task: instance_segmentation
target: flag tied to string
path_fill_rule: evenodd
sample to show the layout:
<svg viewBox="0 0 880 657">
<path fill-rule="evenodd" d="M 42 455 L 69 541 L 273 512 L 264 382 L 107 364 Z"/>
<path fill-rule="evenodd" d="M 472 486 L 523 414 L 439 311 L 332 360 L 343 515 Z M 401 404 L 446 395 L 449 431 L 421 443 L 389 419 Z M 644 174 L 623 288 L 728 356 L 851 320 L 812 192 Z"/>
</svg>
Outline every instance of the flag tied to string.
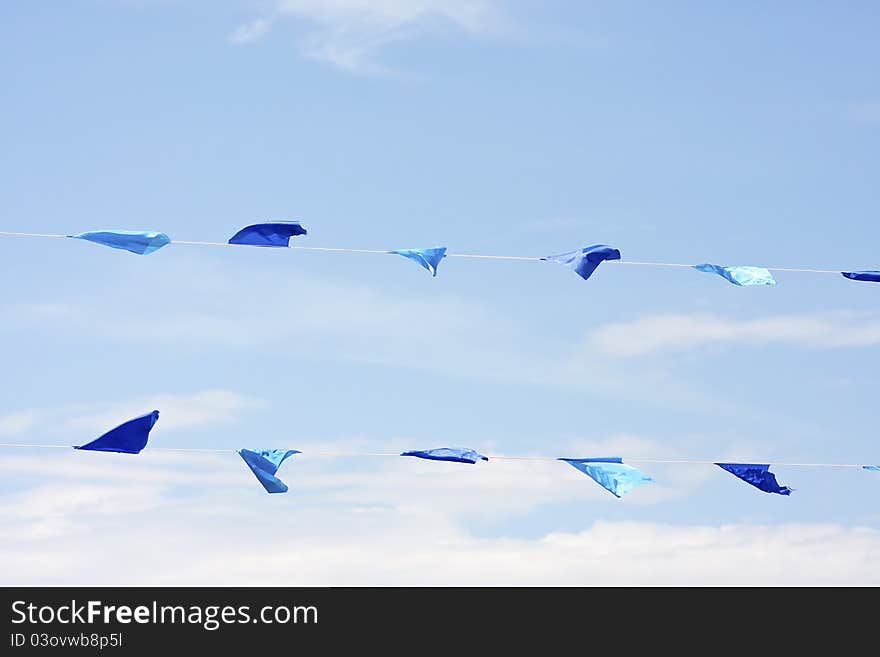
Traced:
<svg viewBox="0 0 880 657">
<path fill-rule="evenodd" d="M 702 264 L 692 266 L 699 271 L 710 273 L 714 273 L 724 278 L 734 285 L 741 286 L 772 285 L 776 285 L 776 282 L 771 273 L 766 269 L 761 267 L 745 266 L 722 266 L 706 263 Z"/>
<path fill-rule="evenodd" d="M 241 229 L 227 241 L 231 244 L 270 247 L 289 247 L 290 238 L 295 236 L 306 235 L 307 231 L 299 222 L 285 221 L 278 221 L 253 224 Z"/>
<path fill-rule="evenodd" d="M 585 280 L 589 279 L 599 265 L 606 260 L 619 260 L 621 255 L 618 249 L 606 245 L 598 244 L 573 251 L 553 256 L 549 256 L 543 259 L 561 264 L 570 268 Z"/>
<path fill-rule="evenodd" d="M 159 411 L 155 410 L 150 413 L 138 417 L 128 421 L 109 431 L 98 438 L 84 445 L 73 447 L 79 450 L 111 452 L 133 454 L 138 454 L 147 444 L 149 434 L 159 418 Z"/>
<path fill-rule="evenodd" d="M 780 486 L 777 481 L 775 475 L 769 471 L 770 464 L 717 463 L 716 465 L 749 484 L 765 492 L 778 494 L 786 496 L 790 495 L 794 489 L 787 486 Z"/>
<path fill-rule="evenodd" d="M 482 455 L 471 449 L 463 448 L 451 448 L 446 447 L 426 450 L 412 450 L 401 453 L 401 456 L 408 456 L 431 460 L 475 464 L 480 460 L 489 461 L 488 457 Z"/>
<path fill-rule="evenodd" d="M 170 238 L 165 233 L 145 231 L 113 230 L 99 230 L 97 231 L 84 232 L 69 236 L 72 238 L 85 240 L 113 248 L 124 250 L 140 255 L 147 255 L 158 250 L 171 242 Z"/>
<path fill-rule="evenodd" d="M 601 486 L 619 498 L 637 486 L 653 481 L 652 478 L 633 467 L 623 463 L 621 457 L 601 457 L 597 458 L 559 458 L 576 469 L 590 477 Z"/>
<path fill-rule="evenodd" d="M 436 247 L 417 249 L 401 249 L 389 251 L 389 253 L 399 255 L 407 258 L 415 262 L 432 273 L 432 276 L 437 277 L 437 269 L 441 261 L 445 256 L 447 247 L 437 246 Z"/>
<path fill-rule="evenodd" d="M 256 450 L 240 449 L 239 454 L 268 493 L 284 493 L 288 492 L 288 486 L 275 475 L 283 462 L 288 458 L 301 452 L 294 450 L 272 449 L 260 449 Z"/>
<path fill-rule="evenodd" d="M 869 282 L 880 282 L 880 271 L 866 270 L 862 271 L 841 272 L 843 276 L 851 280 Z"/>
</svg>

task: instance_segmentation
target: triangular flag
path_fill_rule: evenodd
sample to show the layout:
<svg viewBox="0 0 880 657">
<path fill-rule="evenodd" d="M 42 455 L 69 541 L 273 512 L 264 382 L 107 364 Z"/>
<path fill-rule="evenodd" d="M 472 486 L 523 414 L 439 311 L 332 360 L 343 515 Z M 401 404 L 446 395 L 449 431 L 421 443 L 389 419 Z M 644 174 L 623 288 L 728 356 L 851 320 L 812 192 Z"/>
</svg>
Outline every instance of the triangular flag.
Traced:
<svg viewBox="0 0 880 657">
<path fill-rule="evenodd" d="M 769 471 L 770 464 L 715 463 L 717 465 L 740 479 L 765 492 L 789 496 L 794 489 L 787 486 L 780 486 L 777 481 L 775 475 Z"/>
<path fill-rule="evenodd" d="M 308 234 L 299 222 L 269 222 L 250 225 L 240 230 L 228 240 L 229 244 L 275 247 L 289 247 L 290 237 Z"/>
<path fill-rule="evenodd" d="M 621 457 L 603 457 L 580 459 L 562 458 L 558 459 L 568 463 L 573 467 L 590 477 L 604 488 L 619 498 L 639 485 L 653 481 L 652 478 L 633 467 L 623 463 Z"/>
<path fill-rule="evenodd" d="M 748 266 L 723 266 L 706 263 L 692 266 L 696 270 L 708 273 L 714 273 L 724 278 L 734 285 L 741 286 L 771 285 L 775 285 L 776 282 L 769 270 L 760 267 Z"/>
<path fill-rule="evenodd" d="M 96 231 L 85 232 L 69 236 L 72 238 L 86 240 L 113 248 L 125 250 L 140 255 L 147 255 L 163 247 L 171 242 L 170 238 L 165 233 L 155 232 L 118 230 L 100 230 Z"/>
<path fill-rule="evenodd" d="M 601 262 L 608 260 L 619 260 L 621 256 L 619 249 L 600 244 L 582 248 L 578 250 L 544 258 L 545 260 L 559 263 L 572 269 L 585 280 L 589 279 Z"/>
<path fill-rule="evenodd" d="M 880 282 L 880 271 L 868 270 L 863 271 L 841 272 L 844 277 L 852 280 L 870 282 Z"/>
<path fill-rule="evenodd" d="M 98 438 L 84 445 L 73 447 L 79 450 L 137 454 L 146 446 L 149 434 L 159 417 L 159 411 L 155 410 L 150 413 L 138 417 L 128 421 L 109 431 Z"/>
<path fill-rule="evenodd" d="M 412 450 L 401 453 L 401 456 L 411 456 L 431 460 L 455 462 L 474 464 L 481 460 L 489 461 L 488 457 L 482 455 L 471 449 L 461 448 L 437 448 L 428 450 Z"/>
<path fill-rule="evenodd" d="M 275 476 L 282 463 L 289 457 L 300 452 L 296 450 L 266 449 L 251 450 L 247 449 L 239 449 L 239 454 L 268 493 L 284 493 L 288 492 L 288 486 Z"/>
<path fill-rule="evenodd" d="M 435 278 L 437 274 L 437 269 L 441 260 L 445 257 L 447 248 L 438 246 L 437 247 L 418 249 L 403 249 L 393 250 L 388 253 L 400 255 L 414 261 L 424 268 L 431 272 Z"/>
</svg>

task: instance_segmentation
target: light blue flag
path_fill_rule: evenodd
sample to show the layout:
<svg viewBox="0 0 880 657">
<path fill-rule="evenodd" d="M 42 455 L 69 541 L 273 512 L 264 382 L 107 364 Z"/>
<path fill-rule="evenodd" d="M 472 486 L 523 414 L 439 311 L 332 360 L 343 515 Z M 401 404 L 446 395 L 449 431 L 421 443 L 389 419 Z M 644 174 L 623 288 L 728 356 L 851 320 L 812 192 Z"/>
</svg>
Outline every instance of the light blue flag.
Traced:
<svg viewBox="0 0 880 657">
<path fill-rule="evenodd" d="M 863 469 L 870 471 L 880 472 L 880 466 L 876 465 L 866 465 L 862 467 L 864 468 Z"/>
<path fill-rule="evenodd" d="M 289 457 L 300 452 L 296 450 L 268 449 L 251 450 L 240 449 L 239 454 L 268 493 L 286 493 L 289 489 L 285 483 L 275 476 L 282 463 Z"/>
<path fill-rule="evenodd" d="M 619 260 L 622 256 L 618 249 L 602 244 L 597 244 L 573 251 L 543 258 L 545 260 L 559 263 L 572 269 L 585 280 L 589 279 L 599 265 L 606 260 Z"/>
<path fill-rule="evenodd" d="M 108 230 L 99 230 L 80 233 L 68 237 L 86 240 L 113 248 L 125 250 L 140 255 L 147 255 L 163 247 L 171 242 L 169 236 L 163 233 L 146 231 Z"/>
<path fill-rule="evenodd" d="M 771 285 L 775 285 L 776 282 L 771 273 L 766 269 L 761 267 L 747 266 L 733 266 L 729 267 L 705 263 L 692 266 L 696 270 L 709 273 L 714 273 L 724 278 L 734 285 L 741 286 Z"/>
<path fill-rule="evenodd" d="M 447 248 L 438 246 L 437 247 L 418 249 L 401 249 L 389 251 L 389 253 L 400 255 L 412 260 L 431 272 L 435 278 L 437 274 L 437 269 L 441 260 L 445 257 Z"/>
<path fill-rule="evenodd" d="M 650 477 L 633 467 L 622 463 L 622 459 L 618 457 L 603 457 L 599 458 L 578 459 L 562 458 L 558 459 L 568 463 L 573 467 L 590 477 L 604 488 L 619 498 L 639 485 L 653 481 Z"/>
</svg>

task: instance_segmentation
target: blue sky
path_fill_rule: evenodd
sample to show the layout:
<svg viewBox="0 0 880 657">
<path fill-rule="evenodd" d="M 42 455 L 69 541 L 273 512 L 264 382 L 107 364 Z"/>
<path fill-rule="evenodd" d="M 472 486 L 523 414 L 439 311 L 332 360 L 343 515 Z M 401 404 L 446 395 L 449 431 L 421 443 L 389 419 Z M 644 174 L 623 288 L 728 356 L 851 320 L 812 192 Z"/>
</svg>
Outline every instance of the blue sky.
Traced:
<svg viewBox="0 0 880 657">
<path fill-rule="evenodd" d="M 625 259 L 850 269 L 877 268 L 880 90 L 875 3 L 700 3 L 299 0 L 83 0 L 76 2 L 6 2 L 0 9 L 0 189 L 5 207 L 1 230 L 65 233 L 108 227 L 165 231 L 175 239 L 223 241 L 245 224 L 269 218 L 301 220 L 310 231 L 301 244 L 376 249 L 445 245 L 453 252 L 544 256 L 599 242 L 620 247 Z M 286 447 L 309 451 L 386 451 L 462 444 L 487 453 L 867 463 L 880 461 L 874 434 L 880 287 L 835 276 L 778 273 L 776 288 L 742 289 L 696 271 L 604 265 L 588 283 L 550 263 L 445 260 L 436 279 L 399 257 L 173 246 L 143 258 L 78 241 L 3 239 L 3 376 L 0 380 L 0 442 L 81 443 L 128 417 L 157 408 L 163 412 L 150 444 L 168 447 Z M 780 481 L 798 490 L 789 498 L 762 494 L 712 466 L 643 466 L 657 481 L 618 501 L 565 464 L 492 462 L 474 468 L 406 459 L 333 459 L 299 456 L 283 465 L 290 494 L 266 496 L 236 455 L 192 456 L 146 453 L 136 457 L 9 449 L 0 454 L 0 542 L 7 584 L 297 584 L 880 583 L 880 478 L 869 472 L 776 468 Z"/>
</svg>

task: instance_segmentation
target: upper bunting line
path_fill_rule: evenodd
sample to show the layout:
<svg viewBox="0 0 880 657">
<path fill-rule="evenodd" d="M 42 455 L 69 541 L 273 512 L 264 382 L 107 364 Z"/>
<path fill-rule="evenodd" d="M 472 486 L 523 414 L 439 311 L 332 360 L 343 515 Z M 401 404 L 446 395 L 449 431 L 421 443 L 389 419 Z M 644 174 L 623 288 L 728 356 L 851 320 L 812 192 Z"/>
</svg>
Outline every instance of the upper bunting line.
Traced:
<svg viewBox="0 0 880 657">
<path fill-rule="evenodd" d="M 334 458 L 387 457 L 400 457 L 400 453 L 394 452 L 341 452 L 307 451 L 301 453 L 305 456 L 310 456 Z M 864 468 L 864 464 L 836 463 L 818 463 L 788 462 L 773 460 L 737 459 L 737 462 L 770 462 L 775 466 L 792 467 L 858 468 Z M 628 462 L 659 464 L 683 464 L 706 465 L 718 463 L 721 459 L 709 460 L 677 459 L 665 459 L 634 457 L 627 457 Z M 186 448 L 146 447 L 143 452 L 216 453 L 229 454 L 239 451 L 232 448 Z M 553 462 L 558 461 L 559 457 L 539 456 L 515 456 L 486 454 L 487 458 L 493 460 L 512 460 Z M 0 448 L 56 448 L 71 449 L 71 445 L 53 444 L 15 443 L 0 443 Z"/>
<path fill-rule="evenodd" d="M 366 249 L 361 249 L 337 247 L 318 247 L 290 245 L 286 248 L 295 250 L 330 252 L 378 254 L 391 254 L 392 250 Z M 449 257 L 519 261 L 547 261 L 548 257 L 474 254 L 460 254 L 447 252 L 444 257 Z M 252 244 L 241 244 L 222 242 L 180 240 L 171 240 L 169 244 L 196 246 L 212 246 L 221 247 L 260 246 Z M 615 260 L 608 260 L 616 264 L 639 266 L 656 266 L 692 268 L 694 264 Z M 55 234 L 24 233 L 0 231 L 0 236 L 32 237 L 41 238 L 72 238 L 73 235 Z M 770 271 L 798 272 L 839 274 L 841 270 L 829 270 L 801 268 L 765 267 Z"/>
<path fill-rule="evenodd" d="M 270 222 L 250 225 L 239 231 L 227 242 L 172 240 L 165 233 L 140 231 L 112 230 L 93 231 L 74 235 L 0 231 L 1 237 L 65 238 L 83 239 L 144 256 L 167 245 L 222 247 L 235 246 L 280 247 L 303 251 L 400 255 L 409 258 L 435 275 L 443 258 L 463 258 L 513 261 L 556 262 L 569 267 L 586 280 L 592 275 L 600 263 L 607 262 L 633 266 L 690 268 L 719 275 L 732 284 L 740 286 L 775 285 L 776 281 L 770 272 L 805 273 L 842 275 L 850 280 L 880 282 L 880 271 L 870 270 L 851 271 L 798 267 L 725 266 L 705 263 L 695 264 L 622 260 L 619 249 L 600 244 L 558 255 L 545 257 L 455 253 L 448 253 L 446 247 L 436 246 L 431 248 L 386 250 L 291 245 L 291 237 L 306 235 L 307 231 L 297 222 Z"/>
</svg>

